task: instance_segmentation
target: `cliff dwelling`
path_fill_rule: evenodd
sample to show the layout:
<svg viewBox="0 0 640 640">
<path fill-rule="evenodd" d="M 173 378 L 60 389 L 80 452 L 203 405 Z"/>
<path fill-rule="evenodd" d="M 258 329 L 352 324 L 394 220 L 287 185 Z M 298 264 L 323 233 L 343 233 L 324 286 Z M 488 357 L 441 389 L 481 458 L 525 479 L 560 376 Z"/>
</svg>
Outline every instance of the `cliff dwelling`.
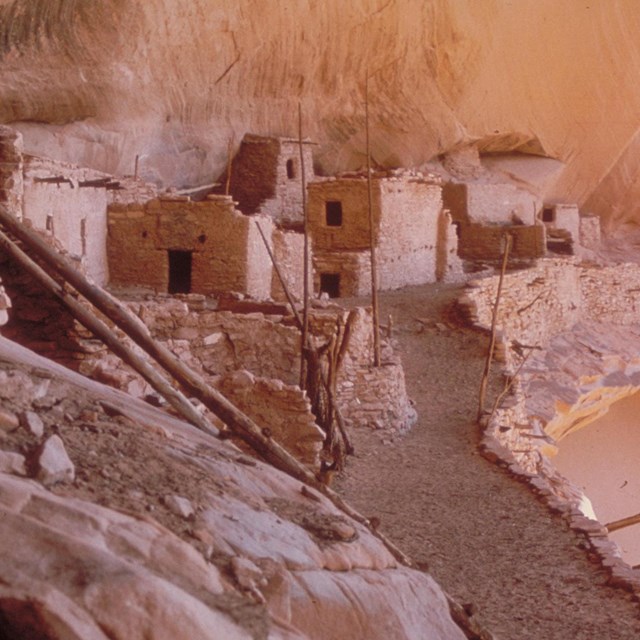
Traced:
<svg viewBox="0 0 640 640">
<path fill-rule="evenodd" d="M 635 2 L 465 1 L 318 3 L 108 0 L 104 2 L 0 0 L 0 640 L 212 640 L 506 640 L 640 638 L 640 441 L 637 420 L 640 385 L 640 286 L 637 128 L 640 9 Z"/>
</svg>

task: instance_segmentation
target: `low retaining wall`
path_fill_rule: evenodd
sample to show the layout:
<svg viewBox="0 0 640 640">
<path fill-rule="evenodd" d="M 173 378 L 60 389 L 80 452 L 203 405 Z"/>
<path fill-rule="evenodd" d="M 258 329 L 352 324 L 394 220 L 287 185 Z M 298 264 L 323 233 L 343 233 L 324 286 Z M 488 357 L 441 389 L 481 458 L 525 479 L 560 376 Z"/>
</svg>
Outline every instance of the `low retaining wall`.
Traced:
<svg viewBox="0 0 640 640">
<path fill-rule="evenodd" d="M 497 322 L 504 361 L 503 373 L 513 386 L 496 410 L 484 418 L 484 434 L 481 448 L 487 457 L 507 467 L 517 476 L 524 477 L 553 510 L 563 514 L 574 529 L 584 535 L 590 549 L 598 554 L 609 571 L 611 582 L 640 593 L 640 577 L 621 559 L 616 545 L 608 539 L 606 528 L 596 520 L 587 497 L 556 470 L 550 459 L 557 451 L 557 441 L 599 417 L 615 402 L 640 390 L 640 320 L 637 313 L 640 308 L 640 265 L 626 264 L 603 268 L 582 265 L 570 260 L 543 260 L 534 268 L 509 274 L 505 277 Z M 477 326 L 489 331 L 499 278 L 495 276 L 471 283 L 459 302 Z"/>
</svg>

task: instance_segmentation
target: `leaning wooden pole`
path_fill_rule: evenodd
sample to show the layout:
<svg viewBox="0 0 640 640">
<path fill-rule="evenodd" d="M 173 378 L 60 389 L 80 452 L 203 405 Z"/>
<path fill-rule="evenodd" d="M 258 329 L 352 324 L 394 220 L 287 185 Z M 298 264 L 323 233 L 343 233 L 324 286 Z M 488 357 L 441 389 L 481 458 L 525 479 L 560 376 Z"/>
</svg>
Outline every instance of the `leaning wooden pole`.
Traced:
<svg viewBox="0 0 640 640">
<path fill-rule="evenodd" d="M 282 287 L 297 324 L 300 328 L 303 326 L 303 322 L 297 309 L 292 295 L 287 285 L 274 254 L 269 244 L 266 236 L 262 228 L 257 220 L 255 220 L 256 226 L 262 238 L 263 242 L 279 281 Z"/>
<path fill-rule="evenodd" d="M 309 236 L 307 203 L 306 182 L 306 171 L 304 159 L 303 134 L 302 109 L 301 101 L 298 104 L 298 135 L 302 197 L 303 227 L 304 242 L 303 249 L 303 314 L 301 332 L 300 388 L 304 390 L 306 386 L 307 365 L 305 356 L 308 339 L 309 323 L 309 279 L 310 275 L 309 270 Z"/>
<path fill-rule="evenodd" d="M 232 172 L 232 155 L 234 138 L 232 136 L 228 142 L 227 155 L 227 173 L 225 185 L 225 195 L 229 196 L 230 192 L 230 188 Z"/>
<path fill-rule="evenodd" d="M 618 520 L 609 523 L 604 525 L 609 533 L 631 526 L 635 525 L 640 523 L 640 514 L 637 514 Z"/>
<path fill-rule="evenodd" d="M 217 436 L 220 432 L 205 417 L 198 412 L 188 399 L 157 372 L 150 364 L 131 348 L 103 322 L 88 310 L 16 245 L 10 238 L 0 231 L 0 248 L 7 255 L 47 291 L 56 296 L 79 322 L 99 339 L 124 362 L 130 366 L 138 373 L 188 422 L 210 435 Z"/>
<path fill-rule="evenodd" d="M 484 412 L 484 405 L 488 381 L 494 352 L 495 347 L 497 320 L 502 289 L 510 250 L 513 237 L 509 234 L 505 234 L 505 244 L 500 275 L 498 285 L 493 311 L 490 335 L 490 342 L 480 387 L 478 412 L 477 419 L 479 422 Z"/>
<path fill-rule="evenodd" d="M 374 366 L 378 367 L 381 363 L 381 353 L 379 329 L 378 284 L 374 223 L 372 183 L 370 141 L 369 110 L 369 78 L 367 73 L 365 88 L 365 122 L 366 144 L 367 170 L 368 202 L 368 214 L 369 220 L 370 242 L 371 282 L 371 288 L 373 331 L 374 359 Z"/>
</svg>

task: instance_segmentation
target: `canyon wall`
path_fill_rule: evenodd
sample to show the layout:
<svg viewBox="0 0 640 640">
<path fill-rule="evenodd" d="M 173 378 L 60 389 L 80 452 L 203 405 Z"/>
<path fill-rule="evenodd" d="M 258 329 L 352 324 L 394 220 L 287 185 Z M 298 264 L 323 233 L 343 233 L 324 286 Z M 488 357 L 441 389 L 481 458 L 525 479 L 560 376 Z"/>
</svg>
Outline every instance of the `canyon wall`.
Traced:
<svg viewBox="0 0 640 640">
<path fill-rule="evenodd" d="M 418 166 L 450 150 L 473 144 L 483 154 L 528 154 L 516 162 L 491 163 L 535 187 L 546 200 L 577 203 L 605 218 L 605 229 L 635 217 L 638 207 L 633 179 L 638 167 L 640 92 L 634 79 L 640 71 L 639 29 L 640 9 L 634 0 L 586 3 L 580 0 L 520 0 L 516 3 L 497 3 L 493 0 L 410 0 L 400 3 L 384 0 L 325 1 L 321 3 L 200 0 L 184 3 L 174 0 L 107 0 L 97 5 L 76 0 L 0 0 L 0 122 L 14 123 L 24 135 L 26 151 L 115 173 L 132 174 L 137 155 L 142 177 L 166 185 L 182 186 L 210 182 L 224 171 L 229 145 L 236 150 L 244 133 L 297 136 L 297 104 L 301 102 L 305 134 L 319 143 L 315 150 L 317 167 L 325 173 L 364 165 L 364 80 L 368 71 L 372 155 L 374 164 Z M 545 156 L 557 160 L 551 172 Z"/>
</svg>

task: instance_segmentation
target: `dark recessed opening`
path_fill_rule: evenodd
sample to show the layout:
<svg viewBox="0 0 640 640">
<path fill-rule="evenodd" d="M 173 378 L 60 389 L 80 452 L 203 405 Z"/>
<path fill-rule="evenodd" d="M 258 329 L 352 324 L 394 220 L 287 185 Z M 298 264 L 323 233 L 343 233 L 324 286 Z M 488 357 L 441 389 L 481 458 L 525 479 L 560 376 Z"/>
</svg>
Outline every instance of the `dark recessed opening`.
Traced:
<svg viewBox="0 0 640 640">
<path fill-rule="evenodd" d="M 143 230 L 141 236 L 142 234 L 142 238 L 146 239 L 148 236 L 148 232 L 145 230 Z"/>
<path fill-rule="evenodd" d="M 334 273 L 320 273 L 320 292 L 328 294 L 330 298 L 336 298 L 340 297 L 340 274 Z"/>
<path fill-rule="evenodd" d="M 192 253 L 188 251 L 168 250 L 169 264 L 169 281 L 168 292 L 173 294 L 178 293 L 190 293 L 191 289 L 192 261 Z"/>
<path fill-rule="evenodd" d="M 555 218 L 555 212 L 554 208 L 550 207 L 544 207 L 542 213 L 542 218 L 543 222 L 554 222 Z"/>
<path fill-rule="evenodd" d="M 326 217 L 326 222 L 327 226 L 341 226 L 343 213 L 342 212 L 342 203 L 339 201 L 328 201 L 325 203 Z"/>
<path fill-rule="evenodd" d="M 202 234 L 198 236 L 198 241 L 202 244 L 204 244 L 205 243 L 207 238 L 205 234 Z"/>
<path fill-rule="evenodd" d="M 292 159 L 288 159 L 286 163 L 286 170 L 288 179 L 293 179 L 296 177 L 295 173 L 295 169 L 294 160 Z"/>
</svg>

